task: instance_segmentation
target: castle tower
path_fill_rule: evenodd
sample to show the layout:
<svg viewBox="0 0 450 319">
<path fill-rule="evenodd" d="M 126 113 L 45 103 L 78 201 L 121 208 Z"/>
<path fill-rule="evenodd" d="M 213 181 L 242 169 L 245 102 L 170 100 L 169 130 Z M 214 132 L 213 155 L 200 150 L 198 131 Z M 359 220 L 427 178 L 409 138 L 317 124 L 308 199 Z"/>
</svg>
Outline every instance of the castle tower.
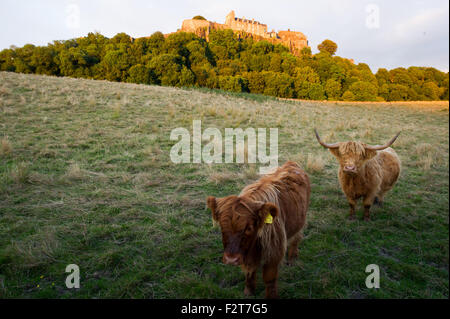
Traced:
<svg viewBox="0 0 450 319">
<path fill-rule="evenodd" d="M 225 24 L 230 26 L 233 24 L 231 23 L 235 21 L 235 12 L 233 9 L 226 17 L 226 19 Z"/>
<path fill-rule="evenodd" d="M 293 54 L 298 54 L 302 48 L 309 46 L 308 40 L 303 33 L 289 30 L 276 32 L 273 30 L 269 33 L 267 25 L 251 19 L 248 20 L 244 17 L 240 18 L 236 17 L 234 9 L 226 17 L 225 24 L 222 24 L 205 20 L 188 19 L 183 21 L 180 31 L 185 32 L 192 32 L 209 41 L 209 33 L 214 30 L 225 30 L 229 29 L 235 32 L 240 39 L 242 31 L 248 34 L 246 37 L 251 37 L 256 40 L 267 39 L 271 39 L 271 43 L 280 43 L 288 47 Z"/>
</svg>

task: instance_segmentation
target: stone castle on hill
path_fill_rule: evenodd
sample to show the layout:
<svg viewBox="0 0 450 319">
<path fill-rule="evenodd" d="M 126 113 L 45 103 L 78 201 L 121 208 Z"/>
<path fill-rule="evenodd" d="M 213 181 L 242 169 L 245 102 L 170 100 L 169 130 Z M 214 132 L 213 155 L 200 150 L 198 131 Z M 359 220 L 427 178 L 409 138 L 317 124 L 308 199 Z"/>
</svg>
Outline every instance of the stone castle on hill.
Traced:
<svg viewBox="0 0 450 319">
<path fill-rule="evenodd" d="M 288 47 L 293 54 L 298 54 L 303 48 L 308 47 L 308 41 L 306 37 L 303 33 L 288 30 L 276 32 L 273 30 L 269 32 L 266 24 L 262 24 L 254 20 L 248 20 L 244 18 L 237 18 L 234 11 L 231 11 L 226 17 L 225 24 L 221 24 L 201 19 L 192 19 L 184 20 L 181 28 L 177 31 L 186 32 L 191 32 L 203 38 L 209 39 L 209 33 L 213 30 L 223 30 L 230 29 L 239 34 L 240 37 L 250 37 L 256 40 L 266 40 L 272 43 L 276 44 L 280 43 Z"/>
</svg>

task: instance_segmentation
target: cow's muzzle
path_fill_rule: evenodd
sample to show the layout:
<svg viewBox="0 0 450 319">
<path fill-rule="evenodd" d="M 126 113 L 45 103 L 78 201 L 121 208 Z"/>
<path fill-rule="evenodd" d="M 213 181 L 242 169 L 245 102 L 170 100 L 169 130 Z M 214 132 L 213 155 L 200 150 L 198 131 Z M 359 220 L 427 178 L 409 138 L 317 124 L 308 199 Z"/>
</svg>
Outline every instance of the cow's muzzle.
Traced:
<svg viewBox="0 0 450 319">
<path fill-rule="evenodd" d="M 344 169 L 343 169 L 345 173 L 354 174 L 358 173 L 357 172 L 357 170 L 356 166 L 352 165 L 348 165 L 350 166 L 344 166 Z"/>
<path fill-rule="evenodd" d="M 230 254 L 225 252 L 223 256 L 223 263 L 229 265 L 233 265 L 237 266 L 241 264 L 242 263 L 242 259 L 240 254 Z"/>
</svg>

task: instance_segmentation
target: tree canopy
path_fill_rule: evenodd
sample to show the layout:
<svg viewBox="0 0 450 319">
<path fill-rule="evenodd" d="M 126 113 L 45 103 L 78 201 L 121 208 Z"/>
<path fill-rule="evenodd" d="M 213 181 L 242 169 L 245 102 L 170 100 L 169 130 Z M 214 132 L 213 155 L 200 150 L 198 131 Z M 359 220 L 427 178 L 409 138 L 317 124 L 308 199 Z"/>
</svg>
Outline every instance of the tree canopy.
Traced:
<svg viewBox="0 0 450 319">
<path fill-rule="evenodd" d="M 324 40 L 321 44 L 318 45 L 318 50 L 321 52 L 326 52 L 330 54 L 330 55 L 334 55 L 336 52 L 338 47 L 336 43 L 332 41 L 327 39 L 328 40 Z"/>
<path fill-rule="evenodd" d="M 337 44 L 330 40 L 325 40 L 318 47 L 319 53 L 313 55 L 310 48 L 304 48 L 297 57 L 290 53 L 288 48 L 282 45 L 240 37 L 231 30 L 217 30 L 210 33 L 209 42 L 193 33 L 178 32 L 165 37 L 160 31 L 146 38 L 134 39 L 123 32 L 110 39 L 98 33 L 90 33 L 85 37 L 63 41 L 55 41 L 49 45 L 40 47 L 28 44 L 20 48 L 14 47 L 0 51 L 0 70 L 5 71 L 98 79 L 134 83 L 185 87 L 194 86 L 238 92 L 258 93 L 277 97 L 322 100 L 391 101 L 416 100 L 449 100 L 449 74 L 430 67 L 397 68 L 392 70 L 381 68 L 374 74 L 366 63 L 354 64 L 351 60 L 336 56 Z"/>
</svg>

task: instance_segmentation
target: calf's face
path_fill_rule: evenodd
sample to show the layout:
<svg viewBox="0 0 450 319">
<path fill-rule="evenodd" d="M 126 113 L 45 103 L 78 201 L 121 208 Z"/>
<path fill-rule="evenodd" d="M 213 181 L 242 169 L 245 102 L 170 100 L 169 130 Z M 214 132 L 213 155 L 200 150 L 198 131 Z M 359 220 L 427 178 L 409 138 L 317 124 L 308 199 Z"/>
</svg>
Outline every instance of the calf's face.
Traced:
<svg viewBox="0 0 450 319">
<path fill-rule="evenodd" d="M 274 219 L 278 214 L 278 209 L 274 204 L 270 203 L 257 202 L 243 199 L 236 196 L 231 196 L 223 198 L 217 198 L 210 196 L 207 200 L 207 206 L 211 209 L 213 221 L 221 227 L 223 247 L 224 245 L 223 263 L 233 265 L 241 265 L 244 261 L 245 257 L 257 238 L 258 232 L 267 220 L 269 213 Z"/>
</svg>

